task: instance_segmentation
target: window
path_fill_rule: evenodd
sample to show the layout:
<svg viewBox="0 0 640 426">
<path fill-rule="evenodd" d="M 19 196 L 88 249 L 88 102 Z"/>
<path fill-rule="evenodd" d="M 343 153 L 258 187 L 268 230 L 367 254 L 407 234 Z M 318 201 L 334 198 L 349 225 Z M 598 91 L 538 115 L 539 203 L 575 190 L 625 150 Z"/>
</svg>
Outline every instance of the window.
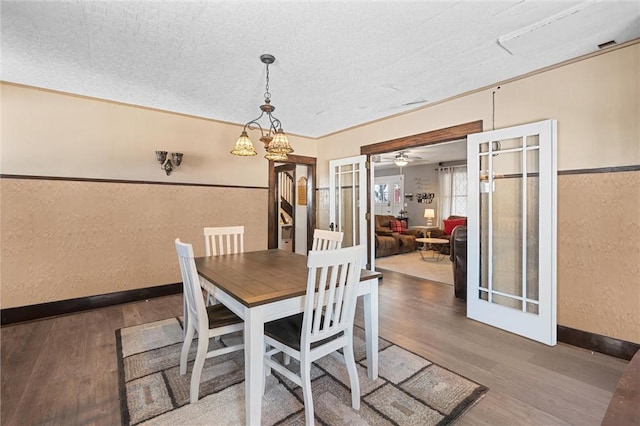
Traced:
<svg viewBox="0 0 640 426">
<path fill-rule="evenodd" d="M 438 170 L 439 191 L 440 201 L 438 207 L 438 216 L 440 223 L 452 215 L 467 216 L 467 166 L 457 166 L 455 167 L 444 167 Z"/>
<path fill-rule="evenodd" d="M 467 216 L 467 169 L 465 165 L 464 167 L 454 167 L 452 175 L 451 215 Z"/>
</svg>

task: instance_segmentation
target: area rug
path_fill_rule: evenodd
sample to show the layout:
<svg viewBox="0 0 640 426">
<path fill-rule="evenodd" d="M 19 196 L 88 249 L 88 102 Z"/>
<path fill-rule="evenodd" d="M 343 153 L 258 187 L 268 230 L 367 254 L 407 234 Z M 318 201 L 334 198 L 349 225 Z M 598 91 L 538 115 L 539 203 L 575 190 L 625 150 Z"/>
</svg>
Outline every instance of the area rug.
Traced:
<svg viewBox="0 0 640 426">
<path fill-rule="evenodd" d="M 197 342 L 192 343 L 187 375 L 179 375 L 179 359 L 183 332 L 180 317 L 164 320 L 116 330 L 121 413 L 123 425 L 245 425 L 244 392 L 244 353 L 240 351 L 206 360 L 202 375 L 199 401 L 189 405 L 189 383 Z M 312 382 L 316 422 L 325 425 L 346 425 L 359 424 L 382 425 L 436 425 L 451 424 L 478 401 L 487 392 L 487 388 L 383 339 L 379 339 L 379 378 L 373 381 L 368 378 L 366 368 L 366 352 L 363 329 L 356 326 L 354 347 L 361 387 L 361 410 L 352 410 L 348 375 L 341 355 L 330 355 L 314 364 Z M 267 378 L 262 407 L 262 425 L 304 425 L 304 411 L 302 389 L 287 379 L 273 374 Z M 222 340 L 209 342 L 212 346 L 229 345 L 241 339 L 241 335 L 230 335 Z M 291 368 L 295 370 L 299 367 L 292 359 Z"/>
<path fill-rule="evenodd" d="M 448 255 L 438 262 L 431 258 L 433 252 L 429 251 L 423 253 L 426 260 L 422 260 L 419 250 L 407 253 L 378 258 L 375 261 L 376 269 L 384 269 L 393 271 L 453 286 L 453 278 L 452 265 Z"/>
</svg>

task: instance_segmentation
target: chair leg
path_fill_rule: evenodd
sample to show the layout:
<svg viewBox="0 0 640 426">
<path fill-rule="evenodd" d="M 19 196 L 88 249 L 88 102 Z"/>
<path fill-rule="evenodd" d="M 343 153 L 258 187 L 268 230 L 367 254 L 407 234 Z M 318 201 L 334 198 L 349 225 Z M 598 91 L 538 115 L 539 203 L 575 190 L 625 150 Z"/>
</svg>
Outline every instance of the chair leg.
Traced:
<svg viewBox="0 0 640 426">
<path fill-rule="evenodd" d="M 351 391 L 352 399 L 352 407 L 358 411 L 360 407 L 360 394 L 359 381 L 355 359 L 353 349 L 353 344 L 350 338 L 350 343 L 343 348 L 343 352 L 350 380 Z"/>
<path fill-rule="evenodd" d="M 201 376 L 202 371 L 207 352 L 209 339 L 206 335 L 198 335 L 198 347 L 195 361 L 193 367 L 190 384 L 190 403 L 194 403 L 198 401 L 199 395 L 199 388 Z"/>
<path fill-rule="evenodd" d="M 182 348 L 181 352 L 180 363 L 180 375 L 186 375 L 188 353 L 192 342 L 193 336 L 194 338 L 195 329 L 191 323 L 187 323 L 187 329 Z"/>
<path fill-rule="evenodd" d="M 271 375 L 271 367 L 267 365 L 267 364 L 263 362 L 263 366 L 264 370 L 262 385 L 262 393 L 263 397 L 265 395 L 266 385 L 266 381 L 268 376 Z M 264 351 L 265 357 L 269 349 L 269 345 L 265 344 L 264 347 Z"/>
<path fill-rule="evenodd" d="M 311 385 L 311 362 L 305 362 L 300 359 L 300 369 L 304 401 L 305 413 L 305 425 L 310 426 L 314 426 L 314 414 L 313 399 Z"/>
</svg>

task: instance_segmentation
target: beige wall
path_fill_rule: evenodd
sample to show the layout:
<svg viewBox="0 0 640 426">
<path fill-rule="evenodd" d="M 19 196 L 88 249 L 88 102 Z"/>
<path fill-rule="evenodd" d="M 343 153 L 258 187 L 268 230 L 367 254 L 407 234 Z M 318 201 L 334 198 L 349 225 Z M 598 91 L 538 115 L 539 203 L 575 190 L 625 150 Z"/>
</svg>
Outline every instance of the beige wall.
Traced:
<svg viewBox="0 0 640 426">
<path fill-rule="evenodd" d="M 254 134 L 250 135 L 259 154 L 252 157 L 240 157 L 229 155 L 234 143 L 242 130 L 242 126 L 127 105 L 3 83 L 0 87 L 2 128 L 1 173 L 10 174 L 136 180 L 163 182 L 180 182 L 243 186 L 267 187 L 267 162 L 262 145 Z M 184 153 L 183 164 L 168 177 L 155 159 L 155 150 Z M 315 156 L 315 140 L 291 135 L 290 141 L 298 155 Z"/>
<path fill-rule="evenodd" d="M 248 159 L 228 155 L 241 127 L 224 123 L 2 83 L 1 173 L 8 174 L 77 177 L 260 187 L 256 189 L 2 179 L 1 184 L 2 308 L 176 282 L 178 275 L 171 243 L 176 236 L 193 241 L 196 251 L 200 245 L 199 229 L 206 225 L 231 225 L 241 215 L 250 228 L 248 249 L 266 248 L 267 164 L 260 156 Z M 633 265 L 638 265 L 638 172 L 559 176 L 558 287 L 560 324 L 639 343 L 640 288 Z M 550 118 L 558 119 L 558 170 L 640 165 L 640 44 L 635 44 L 502 85 L 496 96 L 495 128 L 505 127 Z M 315 140 L 291 136 L 297 154 L 318 157 L 319 188 L 328 187 L 328 160 L 359 154 L 360 146 L 482 119 L 486 130 L 492 127 L 492 88 L 409 113 Z M 184 165 L 167 178 L 154 160 L 155 149 L 185 152 Z M 327 192 L 322 188 L 318 193 L 318 226 L 327 221 Z M 598 201 L 599 208 L 578 208 L 577 197 Z M 95 239 L 106 234 L 106 242 Z"/>
<path fill-rule="evenodd" d="M 134 183 L 1 179 L 0 253 L 1 307 L 7 308 L 180 282 L 173 241 L 177 237 L 194 245 L 195 253 L 203 255 L 203 226 L 246 225 L 246 250 L 258 250 L 267 248 L 267 165 L 261 145 L 254 136 L 259 156 L 242 159 L 229 154 L 242 126 L 33 88 L 1 83 L 1 127 L 0 172 L 5 175 L 17 175 L 138 181 Z M 184 152 L 183 164 L 168 177 L 154 158 L 156 149 Z M 296 154 L 314 157 L 316 141 L 290 135 Z M 169 183 L 203 184 L 211 186 L 169 185 Z"/>
<path fill-rule="evenodd" d="M 640 172 L 558 176 L 558 323 L 568 327 L 640 343 L 640 246 Z M 595 56 L 501 85 L 496 94 L 495 128 L 500 128 L 547 119 L 556 119 L 558 123 L 558 171 L 640 165 L 640 44 L 636 43 L 616 50 Z M 436 105 L 322 138 L 318 145 L 318 170 L 320 193 L 327 192 L 329 159 L 358 155 L 362 146 L 482 119 L 486 130 L 492 129 L 492 93 L 494 87 Z M 327 197 L 319 197 L 319 209 L 326 208 Z"/>
<path fill-rule="evenodd" d="M 500 128 L 548 119 L 556 119 L 558 123 L 558 170 L 566 170 L 640 164 L 640 64 L 640 42 L 624 48 L 576 62 L 502 85 L 495 95 L 495 127 Z M 318 143 L 318 171 L 320 188 L 328 186 L 328 160 L 360 154 L 360 146 L 448 127 L 482 119 L 485 131 L 492 129 L 492 94 L 494 87 L 486 90 L 393 118 L 382 120 L 323 138 Z"/>
</svg>

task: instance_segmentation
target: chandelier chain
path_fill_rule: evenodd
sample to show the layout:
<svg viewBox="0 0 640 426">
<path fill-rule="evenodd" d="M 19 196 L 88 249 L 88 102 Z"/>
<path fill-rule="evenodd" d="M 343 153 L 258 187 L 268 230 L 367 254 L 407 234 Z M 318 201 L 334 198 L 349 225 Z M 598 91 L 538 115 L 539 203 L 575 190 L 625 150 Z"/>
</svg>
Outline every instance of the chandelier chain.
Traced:
<svg viewBox="0 0 640 426">
<path fill-rule="evenodd" d="M 271 96 L 271 95 L 269 91 L 269 64 L 266 64 L 266 84 L 265 91 L 266 89 L 264 96 L 265 96 L 265 100 L 269 100 Z"/>
</svg>

